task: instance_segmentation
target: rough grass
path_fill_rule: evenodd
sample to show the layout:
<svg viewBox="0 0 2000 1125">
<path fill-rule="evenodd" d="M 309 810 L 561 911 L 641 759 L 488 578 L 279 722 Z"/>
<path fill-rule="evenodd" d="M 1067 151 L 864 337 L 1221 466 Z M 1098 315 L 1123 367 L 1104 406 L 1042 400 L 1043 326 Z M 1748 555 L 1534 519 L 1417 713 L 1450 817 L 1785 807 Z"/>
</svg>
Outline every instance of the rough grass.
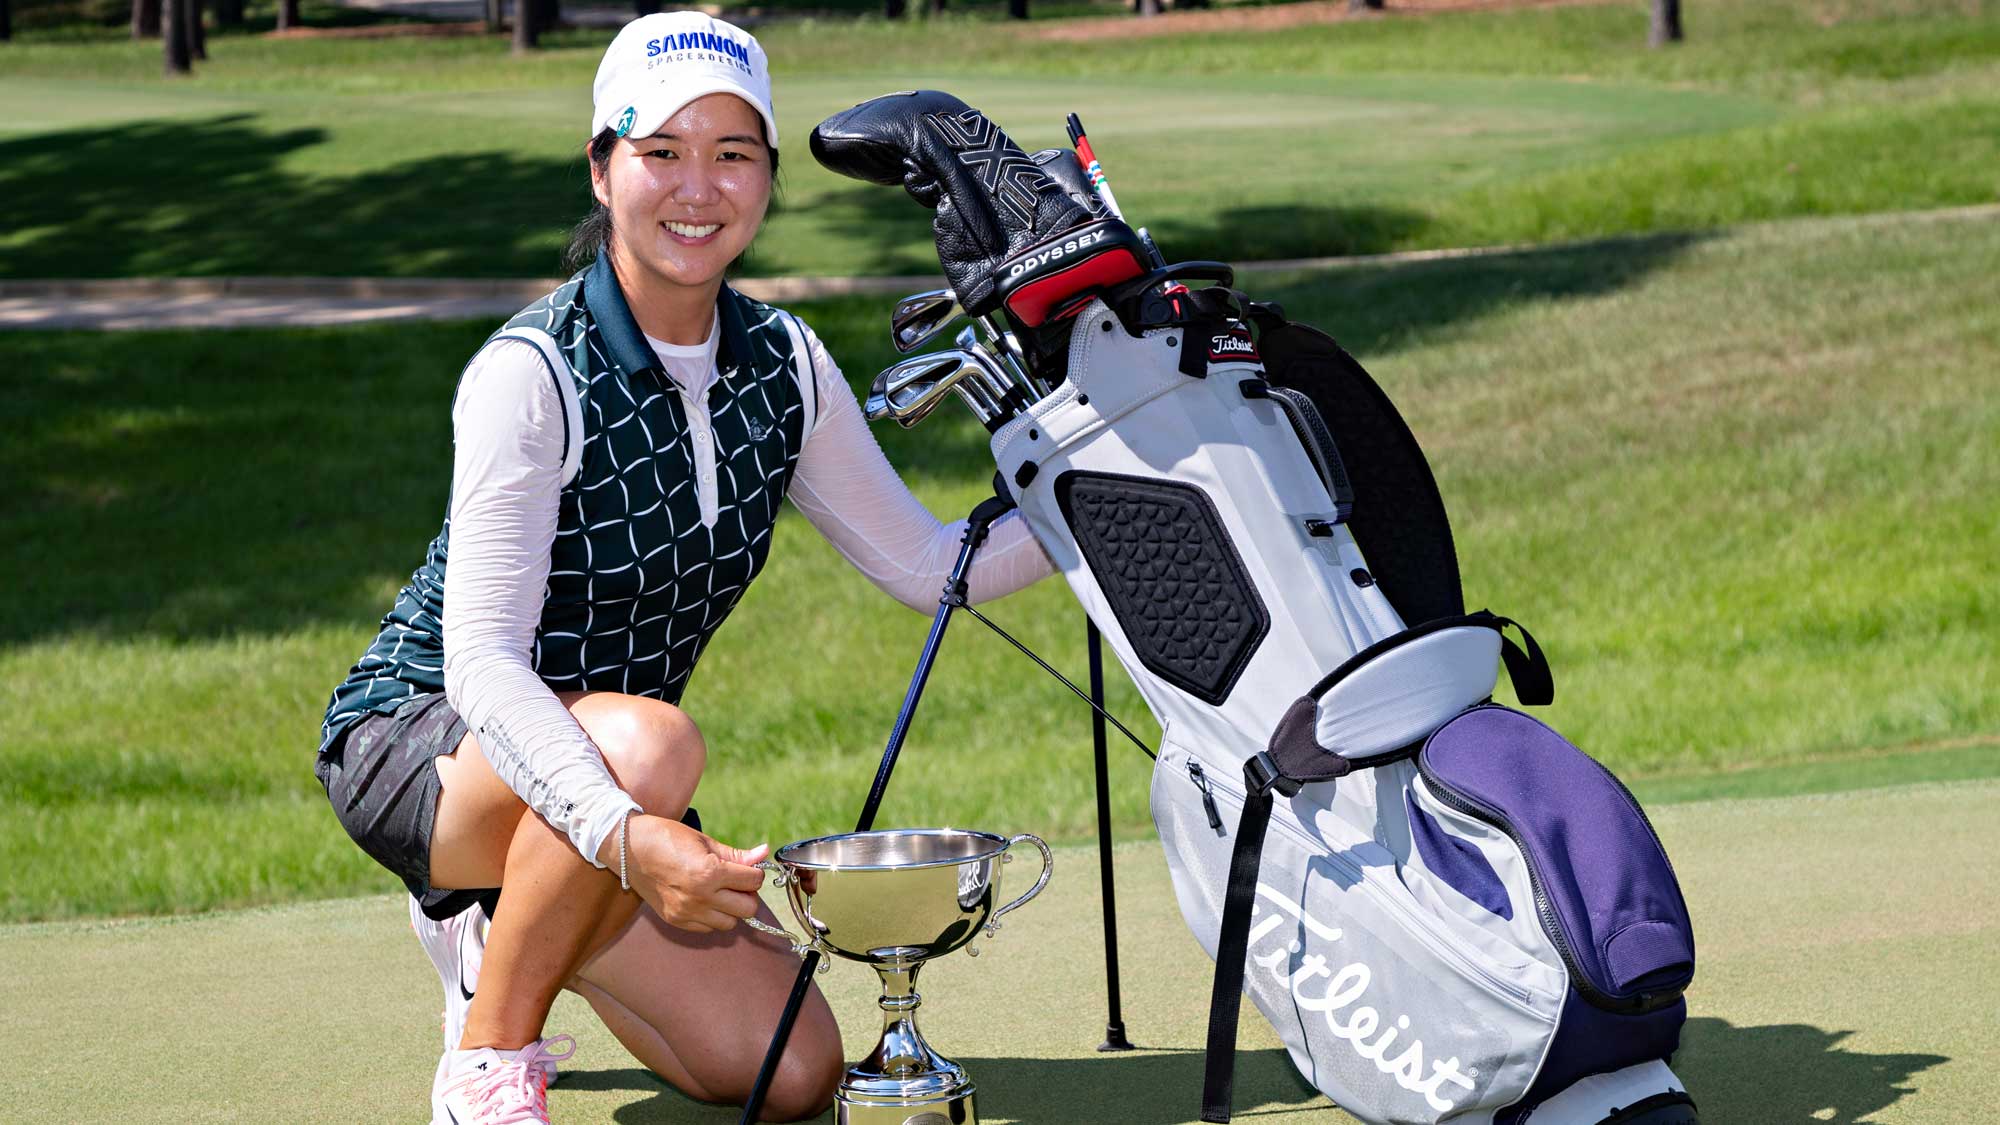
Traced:
<svg viewBox="0 0 2000 1125">
<path fill-rule="evenodd" d="M 2000 199 L 2000 23 L 1993 0 L 1743 0 L 1690 13 L 1690 42 L 1670 52 L 1644 49 L 1641 12 L 1612 5 L 1350 21 L 1330 26 L 1069 43 L 977 14 L 908 24 L 815 20 L 771 24 L 762 34 L 775 60 L 787 190 L 747 269 L 760 274 L 928 272 L 933 263 L 927 217 L 897 191 L 832 178 L 797 143 L 822 116 L 878 92 L 929 84 L 955 90 L 996 117 L 1028 147 L 1062 143 L 1062 113 L 1082 111 L 1128 211 L 1177 256 L 1244 260 L 1710 228 L 1747 219 L 1949 206 Z M 567 224 L 587 202 L 579 150 L 589 81 L 605 36 L 577 31 L 531 59 L 516 59 L 487 37 L 296 41 L 221 35 L 197 80 L 165 83 L 152 44 L 24 41 L 10 46 L 0 82 L 0 193 L 11 205 L 0 239 L 0 277 L 251 274 L 551 275 Z"/>
<path fill-rule="evenodd" d="M 1550 651 L 1560 686 L 1549 719 L 1617 770 L 1674 798 L 2000 773 L 1992 497 L 2000 486 L 2000 317 L 1988 295 L 2000 221 L 1911 218 L 1770 225 L 1714 237 L 1654 237 L 1464 260 L 1345 269 L 1259 281 L 1258 291 L 1341 336 L 1395 396 L 1427 446 L 1454 514 L 1468 598 L 1527 621 Z M 0 919 L 183 910 L 380 890 L 389 880 L 342 836 L 310 777 L 310 752 L 330 688 L 356 656 L 440 521 L 448 475 L 447 405 L 456 371 L 487 324 L 313 330 L 0 336 L 0 417 L 29 420 L 0 449 L 0 686 Z M 709 650 L 685 701 L 714 748 L 698 805 L 724 840 L 785 839 L 846 827 L 860 802 L 927 623 L 873 591 L 797 518 L 782 520 L 768 571 Z M 1018 825 L 1067 839 L 1091 830 L 1087 725 L 1079 704 L 969 619 L 955 624 L 886 806 L 891 820 Z M 882 432 L 892 459 L 931 509 L 950 519 L 979 500 L 992 469 L 971 419 L 943 411 L 915 432 Z M 1049 581 L 994 606 L 996 617 L 1072 674 L 1082 667 L 1082 621 L 1066 589 Z M 858 384 L 888 358 L 879 299 L 800 305 Z M 1145 830 L 1145 758 L 1113 747 L 1114 814 L 1123 833 Z M 1136 722 L 1144 711 L 1115 672 L 1112 706 Z"/>
</svg>

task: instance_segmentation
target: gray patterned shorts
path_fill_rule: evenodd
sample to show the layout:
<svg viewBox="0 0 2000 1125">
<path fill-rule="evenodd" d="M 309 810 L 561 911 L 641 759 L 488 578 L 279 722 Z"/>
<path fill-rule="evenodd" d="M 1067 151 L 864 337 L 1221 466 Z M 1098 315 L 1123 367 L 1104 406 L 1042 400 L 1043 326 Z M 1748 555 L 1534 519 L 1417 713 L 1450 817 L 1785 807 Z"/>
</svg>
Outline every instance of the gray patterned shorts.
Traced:
<svg viewBox="0 0 2000 1125">
<path fill-rule="evenodd" d="M 402 880 L 430 918 L 446 919 L 479 902 L 493 915 L 499 889 L 439 890 L 429 884 L 430 846 L 441 785 L 432 759 L 454 751 L 467 732 L 467 725 L 440 692 L 412 697 L 390 714 L 371 714 L 353 723 L 319 760 L 316 769 L 343 828 L 366 853 Z"/>
<path fill-rule="evenodd" d="M 452 917 L 478 902 L 490 918 L 496 914 L 500 888 L 445 890 L 429 886 L 429 858 L 438 799 L 442 787 L 432 759 L 455 751 L 469 729 L 442 692 L 416 696 L 402 703 L 392 714 L 371 714 L 351 724 L 318 760 L 316 770 L 343 828 L 368 855 L 401 879 L 429 917 L 440 920 Z M 690 806 L 680 819 L 700 832 L 700 814 Z"/>
</svg>

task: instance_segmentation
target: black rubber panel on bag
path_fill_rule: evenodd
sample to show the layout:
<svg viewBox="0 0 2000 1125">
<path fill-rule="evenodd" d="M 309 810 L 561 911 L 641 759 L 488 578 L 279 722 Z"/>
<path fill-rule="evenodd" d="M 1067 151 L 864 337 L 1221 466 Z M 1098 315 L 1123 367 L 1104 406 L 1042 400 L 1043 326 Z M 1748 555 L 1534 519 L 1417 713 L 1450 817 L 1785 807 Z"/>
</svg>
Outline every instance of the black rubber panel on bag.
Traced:
<svg viewBox="0 0 2000 1125">
<path fill-rule="evenodd" d="M 1223 703 L 1269 628 L 1270 617 L 1211 499 L 1196 486 L 1171 481 L 1072 470 L 1057 477 L 1054 490 L 1061 511 L 1125 635 L 1142 664 L 1161 679 L 1211 705 Z"/>
<path fill-rule="evenodd" d="M 1403 621 L 1413 624 L 1465 613 L 1459 569 L 1446 509 L 1424 454 L 1395 406 L 1359 363 L 1326 333 L 1284 319 L 1265 306 L 1251 306 L 1259 331 L 1258 342 L 1270 384 L 1304 392 L 1318 409 L 1342 458 L 1353 495 L 1353 514 L 1347 525 L 1369 564 L 1369 570 Z"/>
</svg>

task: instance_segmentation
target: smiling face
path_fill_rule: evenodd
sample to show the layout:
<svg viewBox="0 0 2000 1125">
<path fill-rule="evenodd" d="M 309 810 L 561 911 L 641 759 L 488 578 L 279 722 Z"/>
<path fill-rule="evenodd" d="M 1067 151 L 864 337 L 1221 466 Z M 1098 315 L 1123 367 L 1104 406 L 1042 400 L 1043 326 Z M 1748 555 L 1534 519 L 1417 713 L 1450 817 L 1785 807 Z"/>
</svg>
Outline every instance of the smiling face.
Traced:
<svg viewBox="0 0 2000 1125">
<path fill-rule="evenodd" d="M 620 139 L 602 172 L 593 167 L 593 194 L 612 212 L 612 260 L 624 285 L 638 296 L 664 299 L 675 290 L 706 290 L 711 301 L 727 266 L 747 248 L 765 216 L 772 190 L 772 155 L 765 143 L 761 116 L 747 102 L 731 94 L 712 94 L 690 102 L 649 137 Z"/>
</svg>

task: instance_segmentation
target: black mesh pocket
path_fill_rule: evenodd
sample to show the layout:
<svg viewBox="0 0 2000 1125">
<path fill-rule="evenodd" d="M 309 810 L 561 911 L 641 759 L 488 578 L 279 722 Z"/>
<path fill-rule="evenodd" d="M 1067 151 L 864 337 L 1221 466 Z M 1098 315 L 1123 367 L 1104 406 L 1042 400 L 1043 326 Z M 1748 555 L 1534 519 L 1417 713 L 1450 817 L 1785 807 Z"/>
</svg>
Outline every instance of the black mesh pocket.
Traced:
<svg viewBox="0 0 2000 1125">
<path fill-rule="evenodd" d="M 1192 485 L 1153 479 L 1071 471 L 1058 477 L 1053 492 L 1086 560 L 1140 662 L 1161 679 L 1212 705 L 1223 702 L 1269 627 L 1269 615 L 1208 496 Z"/>
</svg>

